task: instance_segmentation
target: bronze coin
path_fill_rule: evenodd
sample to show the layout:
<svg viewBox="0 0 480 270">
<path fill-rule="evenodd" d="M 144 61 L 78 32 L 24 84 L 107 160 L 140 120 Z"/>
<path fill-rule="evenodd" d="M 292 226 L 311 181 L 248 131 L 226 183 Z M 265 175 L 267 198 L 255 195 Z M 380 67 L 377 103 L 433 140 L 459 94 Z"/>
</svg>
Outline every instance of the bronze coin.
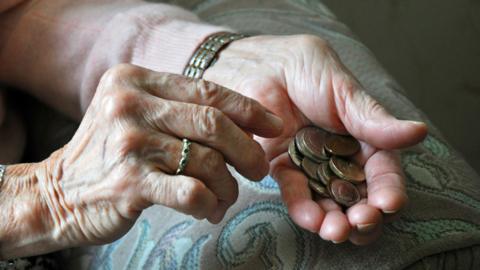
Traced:
<svg viewBox="0 0 480 270">
<path fill-rule="evenodd" d="M 336 178 L 336 176 L 329 167 L 329 165 L 327 162 L 319 165 L 317 171 L 317 176 L 321 182 L 325 185 L 328 185 L 332 179 Z"/>
<path fill-rule="evenodd" d="M 330 193 L 333 198 L 336 202 L 340 204 L 348 207 L 353 205 L 359 201 L 360 201 L 360 194 L 357 188 L 351 183 L 347 181 L 339 179 L 335 179 L 331 181 L 329 187 Z"/>
<path fill-rule="evenodd" d="M 303 156 L 301 155 L 296 147 L 295 142 L 296 141 L 292 140 L 289 145 L 288 150 L 289 157 L 296 166 L 301 167 L 302 159 L 303 161 Z"/>
<path fill-rule="evenodd" d="M 365 180 L 365 174 L 363 169 L 354 162 L 348 161 L 342 158 L 337 156 L 333 156 L 329 162 L 329 166 L 332 171 L 339 177 L 345 180 L 355 183 L 359 183 Z"/>
<path fill-rule="evenodd" d="M 360 149 L 360 143 L 356 139 L 351 136 L 347 136 L 329 133 L 327 137 L 325 143 L 325 149 L 330 153 L 334 155 L 343 156 L 350 156 L 356 154 Z"/>
<path fill-rule="evenodd" d="M 319 180 L 317 174 L 317 169 L 319 165 L 316 163 L 307 158 L 304 158 L 301 163 L 301 166 L 304 172 L 308 177 L 318 181 Z"/>
<path fill-rule="evenodd" d="M 312 190 L 317 194 L 323 197 L 327 197 L 326 198 L 330 197 L 330 195 L 327 188 L 322 185 L 316 181 L 312 179 L 309 179 L 308 182 L 311 189 Z"/>
<path fill-rule="evenodd" d="M 328 160 L 328 156 L 326 156 L 324 151 L 325 141 L 327 136 L 327 132 L 319 128 L 310 126 L 311 127 L 306 127 L 297 132 L 295 140 L 297 144 L 298 150 L 305 156 L 317 162 L 322 162 L 320 161 Z"/>
</svg>

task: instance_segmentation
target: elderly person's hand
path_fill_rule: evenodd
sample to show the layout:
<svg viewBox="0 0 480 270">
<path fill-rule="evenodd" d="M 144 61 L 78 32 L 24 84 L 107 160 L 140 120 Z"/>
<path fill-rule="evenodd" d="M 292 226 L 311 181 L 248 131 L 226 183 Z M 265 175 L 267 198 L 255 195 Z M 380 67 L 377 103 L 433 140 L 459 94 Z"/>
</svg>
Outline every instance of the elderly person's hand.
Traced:
<svg viewBox="0 0 480 270">
<path fill-rule="evenodd" d="M 286 124 L 282 136 L 274 139 L 259 139 L 271 163 L 271 174 L 278 182 L 290 215 L 297 224 L 306 229 L 318 233 L 323 239 L 341 243 L 349 238 L 354 244 L 366 244 L 380 235 L 384 214 L 391 214 L 400 211 L 407 201 L 404 176 L 398 156 L 391 150 L 416 144 L 426 136 L 427 130 L 424 123 L 397 120 L 363 90 L 361 85 L 343 65 L 335 53 L 326 42 L 316 36 L 300 35 L 298 36 L 260 36 L 247 38 L 234 42 L 221 52 L 218 61 L 204 73 L 204 78 L 240 92 L 245 95 L 254 98 L 283 119 Z M 348 209 L 345 213 L 331 200 L 313 201 L 307 184 L 307 179 L 290 161 L 287 152 L 288 144 L 300 128 L 312 123 L 333 132 L 340 133 L 349 133 L 362 142 L 362 149 L 357 159 L 365 166 L 368 186 L 368 200 L 364 200 Z"/>
<path fill-rule="evenodd" d="M 109 242 L 123 235 L 133 224 L 142 211 L 153 204 L 163 205 L 200 219 L 206 218 L 213 223 L 218 223 L 239 195 L 236 181 L 228 171 L 226 163 L 230 164 L 248 179 L 260 180 L 268 173 L 269 163 L 260 145 L 252 139 L 251 134 L 269 137 L 280 135 L 282 128 L 281 120 L 269 112 L 257 102 L 213 83 L 190 80 L 178 75 L 159 73 L 128 65 L 122 65 L 108 71 L 103 77 L 79 128 L 71 141 L 42 163 L 27 165 L 16 165 L 8 167 L 0 198 L 3 202 L 1 215 L 11 220 L 6 231 L 22 230 L 22 239 L 16 234 L 2 236 L 0 254 L 7 257 L 14 257 L 20 253 L 20 246 L 27 246 L 31 253 L 40 253 L 56 249 L 87 244 L 96 244 Z M 183 147 L 182 138 L 187 138 L 192 141 L 188 162 L 183 173 L 175 176 Z M 43 237 L 44 243 L 31 245 Z"/>
</svg>

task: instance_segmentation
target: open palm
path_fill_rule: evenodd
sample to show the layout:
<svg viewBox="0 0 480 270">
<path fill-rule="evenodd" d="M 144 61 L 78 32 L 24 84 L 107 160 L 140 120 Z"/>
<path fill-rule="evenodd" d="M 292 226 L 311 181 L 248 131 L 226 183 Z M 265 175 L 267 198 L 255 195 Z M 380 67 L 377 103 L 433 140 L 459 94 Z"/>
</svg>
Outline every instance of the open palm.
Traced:
<svg viewBox="0 0 480 270">
<path fill-rule="evenodd" d="M 236 41 L 223 51 L 214 66 L 209 68 L 203 77 L 255 99 L 283 119 L 284 127 L 282 135 L 273 139 L 257 138 L 262 145 L 271 161 L 270 173 L 279 184 L 283 199 L 293 220 L 300 226 L 310 231 L 319 233 L 322 238 L 336 243 L 349 240 L 356 244 L 367 244 L 380 235 L 382 223 L 386 214 L 390 215 L 399 211 L 407 201 L 403 174 L 398 157 L 394 150 L 416 144 L 426 136 L 427 130 L 425 124 L 411 121 L 401 121 L 392 116 L 378 103 L 367 94 L 353 76 L 343 65 L 335 53 L 326 42 L 315 36 L 302 35 L 298 36 L 258 36 Z M 367 198 L 345 211 L 331 199 L 313 200 L 307 182 L 307 177 L 290 162 L 287 152 L 288 144 L 300 128 L 312 124 L 336 133 L 348 133 L 361 141 L 362 149 L 355 157 L 360 164 L 364 165 L 367 178 Z"/>
</svg>

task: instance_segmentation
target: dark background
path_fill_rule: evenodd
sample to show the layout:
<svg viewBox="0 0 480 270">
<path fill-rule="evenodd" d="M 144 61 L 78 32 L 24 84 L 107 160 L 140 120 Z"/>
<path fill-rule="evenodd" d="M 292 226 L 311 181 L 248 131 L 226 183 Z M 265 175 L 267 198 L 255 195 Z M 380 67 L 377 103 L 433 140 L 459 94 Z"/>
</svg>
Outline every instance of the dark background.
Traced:
<svg viewBox="0 0 480 270">
<path fill-rule="evenodd" d="M 362 42 L 370 48 L 383 65 L 405 89 L 409 97 L 421 110 L 425 112 L 451 143 L 467 160 L 476 170 L 480 173 L 480 0 L 323 0 L 338 18 L 349 26 Z"/>
</svg>

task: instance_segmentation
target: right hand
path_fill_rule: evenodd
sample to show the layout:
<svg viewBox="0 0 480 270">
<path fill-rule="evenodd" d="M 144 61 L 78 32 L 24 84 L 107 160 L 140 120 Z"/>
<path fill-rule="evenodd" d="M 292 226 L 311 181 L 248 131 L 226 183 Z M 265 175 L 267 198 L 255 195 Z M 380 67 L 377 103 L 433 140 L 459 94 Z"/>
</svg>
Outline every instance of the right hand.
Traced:
<svg viewBox="0 0 480 270">
<path fill-rule="evenodd" d="M 41 193 L 56 230 L 62 232 L 62 237 L 69 237 L 69 246 L 105 243 L 120 237 L 130 228 L 143 210 L 153 204 L 163 205 L 200 219 L 206 218 L 213 223 L 220 223 L 228 208 L 237 200 L 238 188 L 236 181 L 227 169 L 227 162 L 248 179 L 260 180 L 269 172 L 269 165 L 264 152 L 258 143 L 254 141 L 249 133 L 270 137 L 280 135 L 283 123 L 257 102 L 220 86 L 202 80 L 196 81 L 176 75 L 159 73 L 128 65 L 121 65 L 110 70 L 104 75 L 78 130 L 70 142 L 44 162 L 47 177 L 43 180 Z M 174 175 L 181 157 L 182 137 L 192 140 L 190 158 L 183 175 Z"/>
<path fill-rule="evenodd" d="M 271 175 L 278 182 L 284 202 L 293 221 L 301 227 L 317 234 L 325 240 L 337 243 L 349 240 L 353 243 L 361 245 L 370 243 L 381 235 L 383 220 L 391 219 L 392 213 L 397 213 L 406 206 L 407 198 L 405 180 L 399 157 L 395 150 L 411 146 L 423 140 L 427 134 L 427 127 L 424 123 L 398 120 L 366 92 L 360 83 L 344 65 L 337 54 L 323 38 L 309 35 L 279 36 L 260 36 L 236 40 L 221 52 L 215 64 L 207 69 L 203 77 L 208 80 L 217 83 L 253 98 L 282 118 L 287 124 L 282 135 L 271 139 L 260 139 L 259 141 L 271 161 Z M 365 168 L 368 198 L 343 211 L 341 207 L 330 199 L 315 200 L 311 195 L 307 177 L 291 162 L 287 152 L 288 145 L 294 138 L 297 131 L 307 125 L 316 125 L 334 133 L 350 134 L 361 142 L 362 148 L 356 161 Z"/>
</svg>

